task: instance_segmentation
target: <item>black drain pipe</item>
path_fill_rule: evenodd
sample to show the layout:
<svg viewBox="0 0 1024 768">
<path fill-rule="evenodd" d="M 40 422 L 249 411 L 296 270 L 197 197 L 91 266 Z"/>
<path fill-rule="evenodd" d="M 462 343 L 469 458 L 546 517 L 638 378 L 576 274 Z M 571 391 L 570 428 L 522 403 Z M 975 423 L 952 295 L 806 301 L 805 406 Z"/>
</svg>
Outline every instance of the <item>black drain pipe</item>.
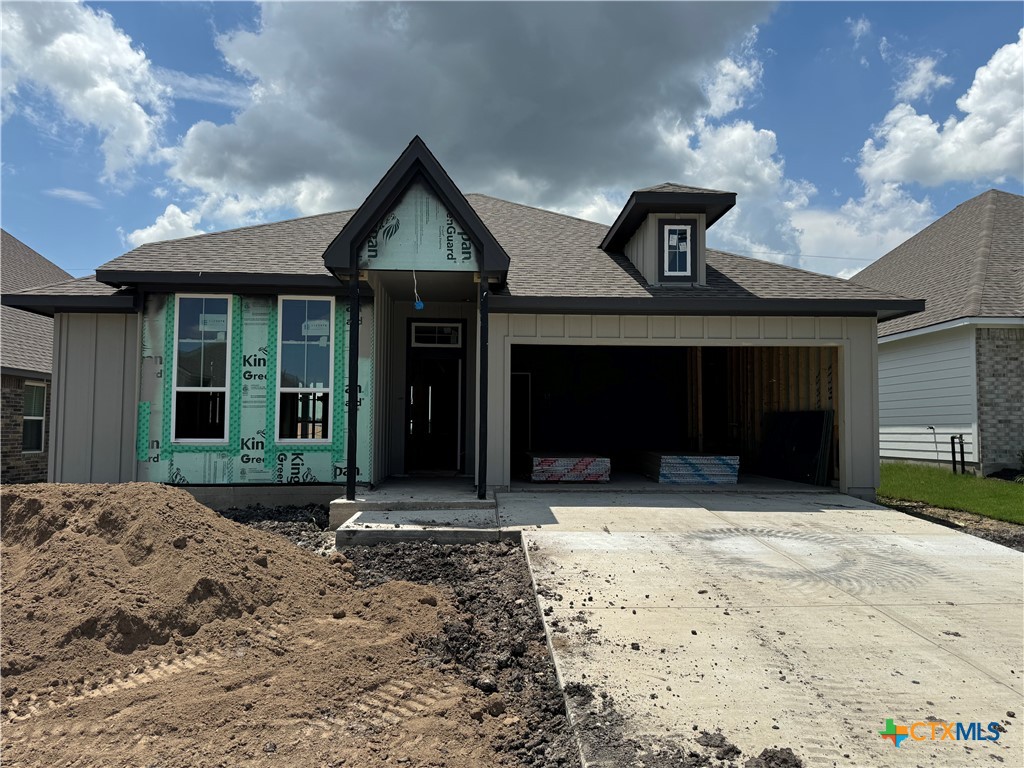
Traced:
<svg viewBox="0 0 1024 768">
<path fill-rule="evenodd" d="M 353 257 L 353 266 L 349 284 L 349 330 L 348 389 L 347 436 L 346 499 L 353 502 L 356 498 L 356 482 L 358 473 L 357 458 L 357 427 L 359 396 L 359 381 L 358 377 L 360 310 L 358 261 Z"/>
<path fill-rule="evenodd" d="M 966 474 L 964 450 L 964 437 L 961 433 L 960 435 L 951 435 L 950 439 L 951 445 L 952 471 L 955 475 L 957 472 L 957 454 L 956 450 L 957 442 L 959 442 L 960 454 L 960 474 Z"/>
<path fill-rule="evenodd" d="M 488 375 L 488 326 L 489 288 L 486 275 L 481 270 L 479 299 L 480 305 L 480 335 L 478 347 L 480 378 L 478 398 L 478 476 L 477 491 L 478 499 L 485 500 L 487 491 L 487 449 Z"/>
</svg>

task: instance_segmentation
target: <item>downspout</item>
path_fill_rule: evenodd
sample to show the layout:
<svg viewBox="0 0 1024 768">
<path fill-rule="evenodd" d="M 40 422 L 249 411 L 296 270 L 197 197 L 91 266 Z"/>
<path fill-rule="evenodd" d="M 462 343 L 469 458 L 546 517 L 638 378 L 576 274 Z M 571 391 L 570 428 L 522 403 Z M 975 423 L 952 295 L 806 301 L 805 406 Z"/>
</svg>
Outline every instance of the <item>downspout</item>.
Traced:
<svg viewBox="0 0 1024 768">
<path fill-rule="evenodd" d="M 481 271 L 480 278 L 479 300 L 480 310 L 479 349 L 478 348 L 480 379 L 478 398 L 478 456 L 477 495 L 480 500 L 486 499 L 487 489 L 487 433 L 488 395 L 488 321 L 489 287 L 486 274 Z"/>
<path fill-rule="evenodd" d="M 347 441 L 346 497 L 347 501 L 356 501 L 356 481 L 358 472 L 357 459 L 357 429 L 359 394 L 359 381 L 358 377 L 360 312 L 359 301 L 359 273 L 358 260 L 353 257 L 349 285 L 349 347 L 347 401 L 348 408 Z"/>
</svg>

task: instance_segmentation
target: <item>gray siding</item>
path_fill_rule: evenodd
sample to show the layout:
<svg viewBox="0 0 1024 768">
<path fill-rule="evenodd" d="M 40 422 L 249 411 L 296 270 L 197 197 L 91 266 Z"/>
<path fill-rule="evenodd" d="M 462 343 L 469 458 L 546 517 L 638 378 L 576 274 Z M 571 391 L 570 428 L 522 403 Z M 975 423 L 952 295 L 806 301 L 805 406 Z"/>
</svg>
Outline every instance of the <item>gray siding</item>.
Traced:
<svg viewBox="0 0 1024 768">
<path fill-rule="evenodd" d="M 966 462 L 977 462 L 977 399 L 974 332 L 971 328 L 956 328 L 879 344 L 879 404 L 880 448 L 881 458 L 929 461 L 950 461 L 950 435 L 964 434 Z"/>
<path fill-rule="evenodd" d="M 654 284 L 659 283 L 659 268 L 658 261 L 659 245 L 658 238 L 659 234 L 657 222 L 659 218 L 695 218 L 699 223 L 695 234 L 697 266 L 697 282 L 701 285 L 706 284 L 706 260 L 704 256 L 706 244 L 705 227 L 706 216 L 702 214 L 650 214 L 626 244 L 624 254 L 637 268 L 649 283 Z"/>
<path fill-rule="evenodd" d="M 51 480 L 57 482 L 123 482 L 134 480 L 139 338 L 138 315 L 102 314 L 58 314 L 55 319 L 53 378 L 54 386 L 51 401 L 53 427 L 49 474 Z"/>
</svg>

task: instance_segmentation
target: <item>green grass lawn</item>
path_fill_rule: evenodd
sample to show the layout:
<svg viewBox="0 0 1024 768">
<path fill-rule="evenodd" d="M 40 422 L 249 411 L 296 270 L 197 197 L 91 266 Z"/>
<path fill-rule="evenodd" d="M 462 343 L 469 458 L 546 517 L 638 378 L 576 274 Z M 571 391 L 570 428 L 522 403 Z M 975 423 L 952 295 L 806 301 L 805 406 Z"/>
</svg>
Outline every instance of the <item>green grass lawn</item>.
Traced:
<svg viewBox="0 0 1024 768">
<path fill-rule="evenodd" d="M 971 512 L 1019 524 L 1024 524 L 1024 484 L 1020 484 L 969 475 L 955 475 L 948 469 L 899 463 L 882 463 L 881 468 L 881 485 L 878 494 L 890 498 L 923 502 L 941 508 Z"/>
</svg>

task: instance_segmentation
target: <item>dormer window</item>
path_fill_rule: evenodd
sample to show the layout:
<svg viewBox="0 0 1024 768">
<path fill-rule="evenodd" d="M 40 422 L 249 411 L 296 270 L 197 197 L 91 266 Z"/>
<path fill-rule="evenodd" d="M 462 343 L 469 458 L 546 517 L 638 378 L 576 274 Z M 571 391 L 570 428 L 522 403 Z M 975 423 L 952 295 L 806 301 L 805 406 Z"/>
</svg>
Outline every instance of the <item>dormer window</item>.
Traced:
<svg viewBox="0 0 1024 768">
<path fill-rule="evenodd" d="M 689 276 L 691 272 L 690 245 L 690 225 L 667 225 L 664 229 L 664 271 L 666 276 Z"/>
<path fill-rule="evenodd" d="M 670 282 L 678 281 L 691 282 L 696 281 L 696 235 L 698 222 L 693 219 L 676 219 L 668 220 L 662 219 L 658 221 L 660 233 L 659 244 L 659 281 Z"/>
</svg>

